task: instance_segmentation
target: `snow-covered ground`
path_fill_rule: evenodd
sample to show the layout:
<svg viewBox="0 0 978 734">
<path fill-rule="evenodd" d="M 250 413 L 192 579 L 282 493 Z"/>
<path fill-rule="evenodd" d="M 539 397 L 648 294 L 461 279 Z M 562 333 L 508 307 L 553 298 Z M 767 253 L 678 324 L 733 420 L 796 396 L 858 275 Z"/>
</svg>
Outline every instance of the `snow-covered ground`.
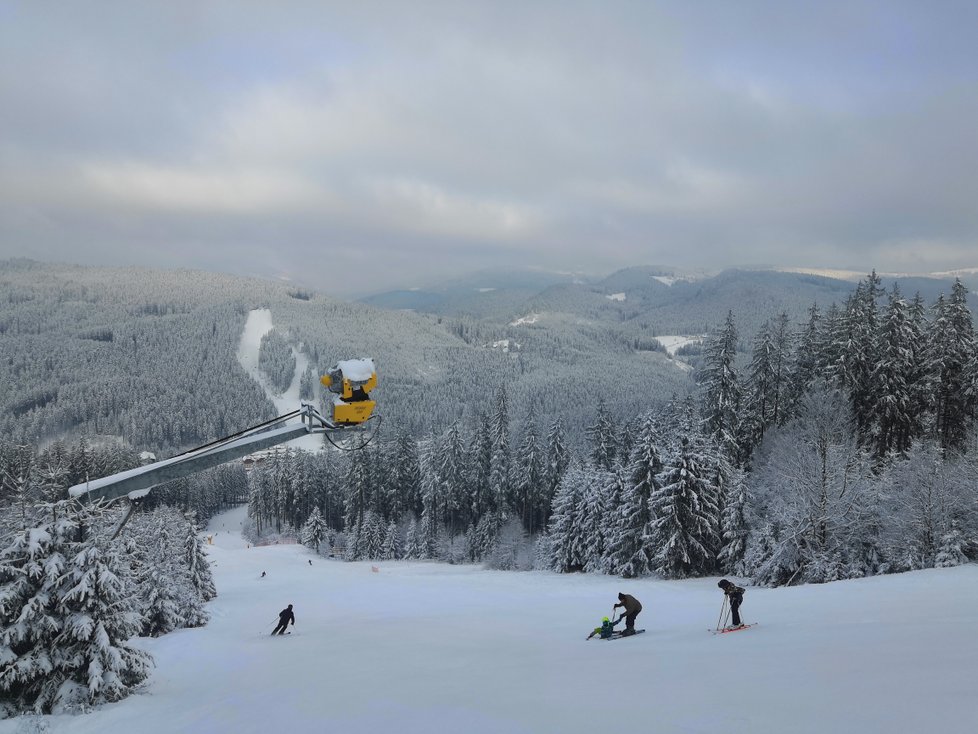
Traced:
<svg viewBox="0 0 978 734">
<path fill-rule="evenodd" d="M 182 732 L 218 734 L 343 732 L 586 733 L 627 730 L 660 734 L 969 733 L 978 725 L 978 565 L 779 590 L 748 589 L 742 612 L 757 628 L 721 636 L 710 635 L 722 602 L 715 578 L 673 582 L 545 573 L 489 572 L 475 567 L 413 562 L 351 563 L 321 559 L 299 545 L 249 548 L 237 533 L 245 516 L 241 508 L 217 517 L 210 525 L 215 545 L 209 547 L 219 591 L 208 627 L 137 642 L 155 655 L 157 667 L 144 692 L 86 715 L 0 722 L 0 732 L 48 731 L 54 734 L 144 734 Z M 610 611 L 618 590 L 634 594 L 645 604 L 638 626 L 649 631 L 633 639 L 584 641 L 589 632 Z M 292 635 L 270 638 L 277 612 L 292 602 L 297 620 Z"/>
<path fill-rule="evenodd" d="M 704 335 L 666 335 L 664 336 L 655 336 L 656 340 L 660 342 L 667 351 L 669 355 L 675 357 L 676 353 L 678 349 L 689 344 L 702 342 L 705 337 Z"/>
<path fill-rule="evenodd" d="M 300 403 L 299 390 L 301 376 L 308 367 L 308 360 L 305 354 L 292 348 L 296 361 L 296 370 L 289 388 L 283 393 L 279 394 L 274 390 L 270 382 L 258 366 L 258 357 L 262 337 L 274 328 L 271 313 L 269 309 L 256 309 L 250 311 L 242 334 L 237 353 L 237 359 L 251 377 L 260 384 L 274 404 L 280 415 L 290 412 L 298 408 Z M 310 451 L 320 450 L 324 445 L 322 436 L 311 434 L 292 441 L 287 445 Z"/>
</svg>

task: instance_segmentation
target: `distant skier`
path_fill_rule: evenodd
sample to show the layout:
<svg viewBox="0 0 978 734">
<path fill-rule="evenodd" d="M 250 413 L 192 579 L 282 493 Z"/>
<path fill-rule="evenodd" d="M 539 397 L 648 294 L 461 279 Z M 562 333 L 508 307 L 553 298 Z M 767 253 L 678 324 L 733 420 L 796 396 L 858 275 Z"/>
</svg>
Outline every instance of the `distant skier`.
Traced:
<svg viewBox="0 0 978 734">
<path fill-rule="evenodd" d="M 285 634 L 285 631 L 291 621 L 293 627 L 295 623 L 295 618 L 292 609 L 292 604 L 289 604 L 287 608 L 281 611 L 279 615 L 279 625 L 273 630 L 272 635 L 278 634 L 280 635 Z"/>
<path fill-rule="evenodd" d="M 266 576 L 266 572 L 264 571 L 262 571 L 261 576 L 261 578 L 264 578 Z"/>
<path fill-rule="evenodd" d="M 718 582 L 718 587 L 721 588 L 729 601 L 733 624 L 732 627 L 735 628 L 742 626 L 741 618 L 739 613 L 739 609 L 743 601 L 744 589 L 735 585 L 726 579 L 723 579 Z"/>
<path fill-rule="evenodd" d="M 622 593 L 618 593 L 619 603 L 615 604 L 613 608 L 623 607 L 622 615 L 625 619 L 626 623 L 626 629 L 622 632 L 622 636 L 629 636 L 635 634 L 635 619 L 642 610 L 642 605 L 635 597 Z"/>
<path fill-rule="evenodd" d="M 312 560 L 310 559 L 309 558 L 308 562 L 311 567 L 312 565 Z"/>
</svg>

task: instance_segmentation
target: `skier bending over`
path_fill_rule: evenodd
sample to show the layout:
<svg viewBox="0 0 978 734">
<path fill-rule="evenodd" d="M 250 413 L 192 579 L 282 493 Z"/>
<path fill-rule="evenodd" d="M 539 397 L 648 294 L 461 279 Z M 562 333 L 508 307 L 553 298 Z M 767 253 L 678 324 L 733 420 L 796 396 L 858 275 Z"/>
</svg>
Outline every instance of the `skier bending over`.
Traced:
<svg viewBox="0 0 978 734">
<path fill-rule="evenodd" d="M 739 610 L 743 600 L 744 589 L 735 585 L 726 579 L 723 579 L 718 582 L 718 587 L 721 588 L 729 601 L 730 607 L 732 614 L 733 627 L 738 627 L 742 626 Z"/>
<path fill-rule="evenodd" d="M 619 603 L 616 603 L 613 608 L 622 607 L 623 609 L 622 614 L 625 618 L 627 628 L 623 631 L 622 636 L 629 636 L 635 634 L 635 619 L 642 610 L 642 605 L 635 597 L 622 593 L 618 593 Z"/>
<path fill-rule="evenodd" d="M 279 634 L 284 634 L 289 622 L 294 626 L 295 622 L 295 618 L 292 609 L 292 604 L 289 604 L 287 608 L 281 611 L 279 615 L 279 623 L 272 633 L 272 635 Z"/>
</svg>

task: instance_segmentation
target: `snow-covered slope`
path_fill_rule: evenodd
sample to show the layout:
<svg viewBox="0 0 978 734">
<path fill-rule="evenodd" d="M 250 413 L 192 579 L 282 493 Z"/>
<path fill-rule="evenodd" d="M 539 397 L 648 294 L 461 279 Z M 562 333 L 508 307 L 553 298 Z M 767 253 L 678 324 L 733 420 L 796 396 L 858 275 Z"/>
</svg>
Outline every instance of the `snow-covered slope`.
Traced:
<svg viewBox="0 0 978 734">
<path fill-rule="evenodd" d="M 253 379 L 260 384 L 281 416 L 298 408 L 300 403 L 299 390 L 301 376 L 308 367 L 308 359 L 305 354 L 293 348 L 292 352 L 296 360 L 296 366 L 292 381 L 288 389 L 280 395 L 272 388 L 271 383 L 258 366 L 258 358 L 262 337 L 274 328 L 271 312 L 267 309 L 250 310 L 241 338 L 237 354 L 238 361 Z M 291 441 L 288 445 L 310 451 L 316 451 L 324 446 L 322 435 L 311 434 Z"/>
<path fill-rule="evenodd" d="M 181 732 L 216 734 L 344 732 L 587 733 L 628 729 L 659 734 L 700 732 L 729 734 L 971 732 L 978 720 L 978 625 L 978 566 L 970 566 L 779 590 L 748 589 L 743 609 L 746 620 L 761 622 L 755 629 L 721 636 L 710 635 L 722 602 L 714 579 L 670 582 L 542 573 L 491 572 L 472 567 L 410 562 L 346 563 L 321 559 L 299 545 L 250 548 L 238 535 L 244 508 L 212 520 L 215 546 L 209 546 L 220 596 L 209 605 L 213 621 L 205 628 L 138 642 L 156 656 L 157 668 L 144 692 L 84 716 L 0 722 L 0 732 L 27 731 L 39 724 L 55 734 L 143 734 Z M 618 591 L 635 594 L 646 607 L 638 620 L 647 633 L 631 639 L 585 642 L 586 635 L 610 610 Z M 297 620 L 292 635 L 274 638 L 268 635 L 281 609 L 292 602 Z"/>
</svg>

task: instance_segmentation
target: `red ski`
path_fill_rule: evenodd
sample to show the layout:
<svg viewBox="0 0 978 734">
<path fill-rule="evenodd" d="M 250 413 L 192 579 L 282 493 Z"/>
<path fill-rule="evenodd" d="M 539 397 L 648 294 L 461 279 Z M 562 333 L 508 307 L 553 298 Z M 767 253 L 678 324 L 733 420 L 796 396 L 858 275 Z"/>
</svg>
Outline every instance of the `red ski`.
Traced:
<svg viewBox="0 0 978 734">
<path fill-rule="evenodd" d="M 745 630 L 757 625 L 759 623 L 752 623 L 750 624 L 746 624 L 736 627 L 726 627 L 719 630 L 715 629 L 707 630 L 715 635 L 719 634 L 723 634 Z"/>
</svg>

